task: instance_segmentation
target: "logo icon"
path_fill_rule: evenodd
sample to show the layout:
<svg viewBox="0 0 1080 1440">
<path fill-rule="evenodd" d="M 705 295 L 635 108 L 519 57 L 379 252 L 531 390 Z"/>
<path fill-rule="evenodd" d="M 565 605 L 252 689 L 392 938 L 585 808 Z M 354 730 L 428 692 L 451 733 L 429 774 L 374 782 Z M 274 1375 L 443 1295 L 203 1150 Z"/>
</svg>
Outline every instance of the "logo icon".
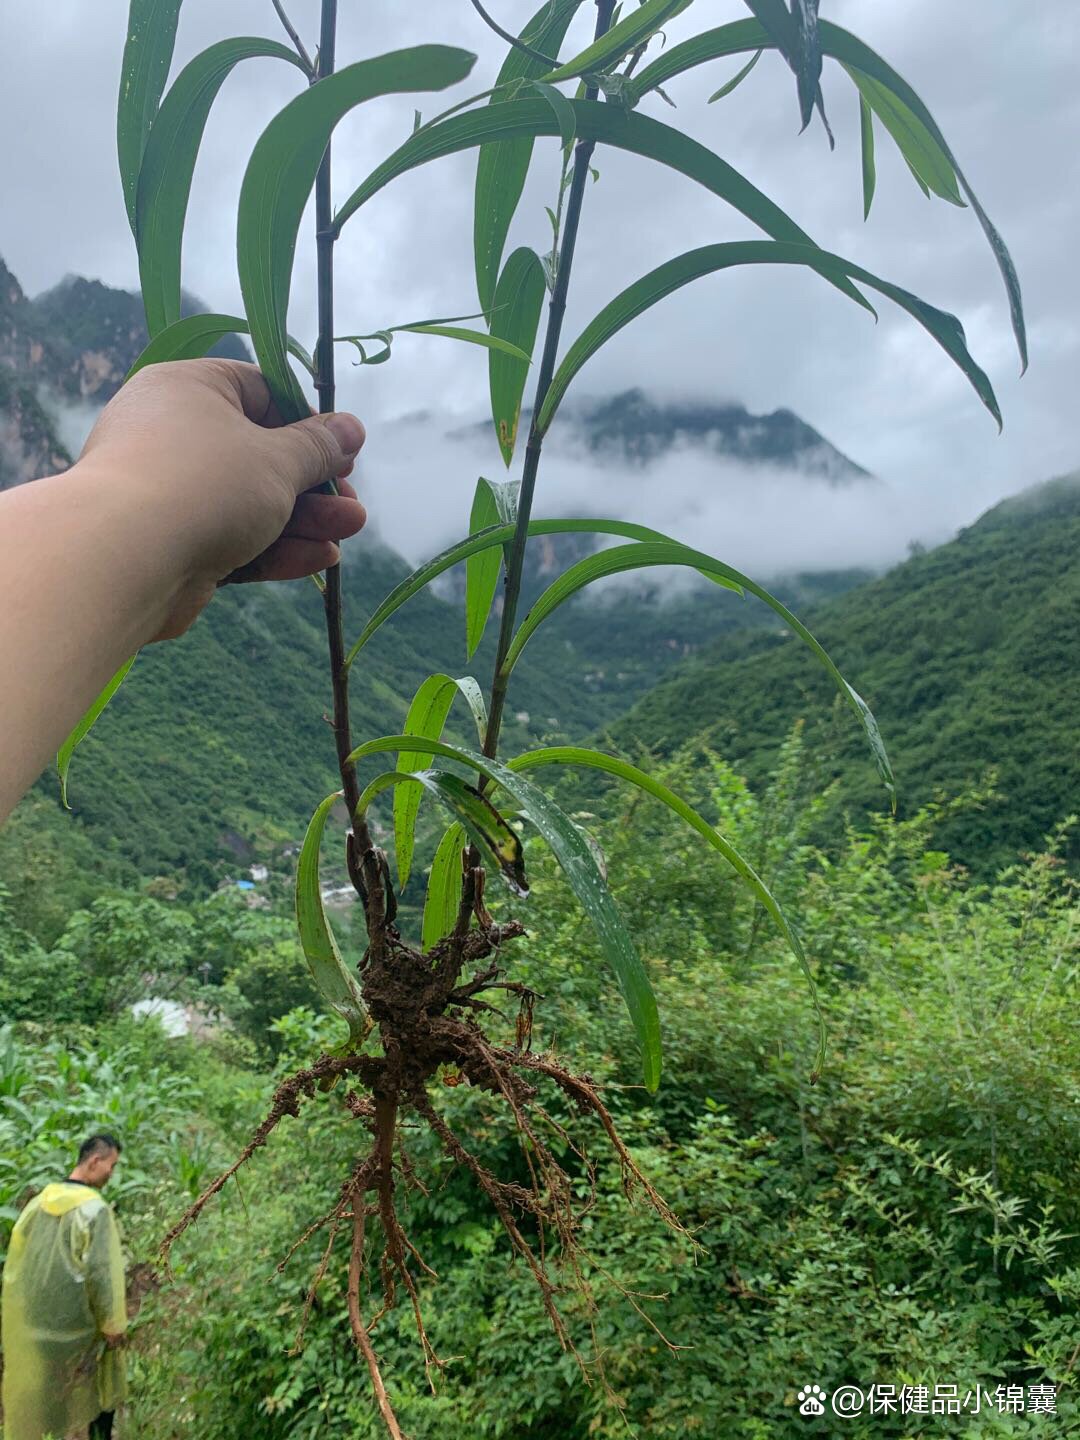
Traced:
<svg viewBox="0 0 1080 1440">
<path fill-rule="evenodd" d="M 825 1406 L 826 1392 L 820 1386 L 815 1383 L 800 1389 L 797 1396 L 799 1403 L 799 1413 L 804 1416 L 819 1416 L 825 1414 Z"/>
</svg>

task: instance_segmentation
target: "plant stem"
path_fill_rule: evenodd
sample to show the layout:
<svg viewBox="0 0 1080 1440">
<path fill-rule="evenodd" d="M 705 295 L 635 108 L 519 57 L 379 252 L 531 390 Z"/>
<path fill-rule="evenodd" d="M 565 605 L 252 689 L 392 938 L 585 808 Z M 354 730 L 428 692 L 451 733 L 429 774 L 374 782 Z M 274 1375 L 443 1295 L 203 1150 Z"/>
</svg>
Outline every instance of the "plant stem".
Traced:
<svg viewBox="0 0 1080 1440">
<path fill-rule="evenodd" d="M 521 586 L 528 529 L 544 436 L 537 431 L 536 421 L 551 383 L 557 358 L 582 207 L 595 141 L 579 141 L 575 148 L 574 167 L 547 326 L 518 501 L 517 523 L 506 571 L 502 617 L 489 708 L 489 721 L 485 735 L 484 755 L 495 758 L 509 680 L 503 666 L 512 641 Z M 597 0 L 596 40 L 609 29 L 616 0 Z M 588 86 L 586 98 L 594 101 L 598 93 L 597 86 Z"/>
<path fill-rule="evenodd" d="M 547 56 L 534 48 L 499 25 L 485 9 L 480 0 L 471 0 L 473 7 L 484 21 L 497 35 L 516 49 L 547 66 L 550 71 L 558 68 L 558 61 Z"/>
<path fill-rule="evenodd" d="M 314 81 L 317 77 L 316 67 L 296 30 L 285 11 L 281 0 L 271 0 L 274 8 L 280 20 L 307 72 L 310 81 Z"/>
<path fill-rule="evenodd" d="M 365 904 L 370 934 L 380 931 L 385 914 L 385 891 L 367 823 L 356 815 L 360 792 L 354 766 L 347 760 L 353 749 L 349 710 L 349 675 L 345 657 L 340 563 L 327 569 L 323 595 L 333 696 L 333 730 L 344 795 L 354 833 L 348 849 L 350 878 Z M 318 339 L 315 351 L 316 385 L 321 415 L 335 409 L 334 318 L 334 241 L 331 181 L 331 146 L 329 142 L 315 178 L 318 316 Z M 318 72 L 319 80 L 333 73 L 335 63 L 337 0 L 322 0 Z"/>
</svg>

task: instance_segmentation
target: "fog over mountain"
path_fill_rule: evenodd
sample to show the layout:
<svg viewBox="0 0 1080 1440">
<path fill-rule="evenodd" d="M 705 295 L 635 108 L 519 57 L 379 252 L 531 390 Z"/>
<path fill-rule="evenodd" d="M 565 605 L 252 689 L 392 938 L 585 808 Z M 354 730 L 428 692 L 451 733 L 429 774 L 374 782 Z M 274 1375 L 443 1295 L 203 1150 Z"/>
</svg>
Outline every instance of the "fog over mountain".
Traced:
<svg viewBox="0 0 1080 1440">
<path fill-rule="evenodd" d="M 857 567 L 880 569 L 904 557 L 910 542 L 938 544 L 971 518 L 971 488 L 941 475 L 909 475 L 902 484 L 882 482 L 789 408 L 758 415 L 728 395 L 666 395 L 636 388 L 611 394 L 568 396 L 548 437 L 537 497 L 537 514 L 603 516 L 637 520 L 710 552 L 759 577 Z M 136 295 L 72 275 L 32 300 L 0 259 L 0 484 L 16 483 L 61 467 L 79 450 L 95 418 L 146 341 L 140 303 Z M 465 533 L 476 476 L 507 477 L 489 419 L 434 407 L 373 425 L 359 468 L 359 482 L 372 516 L 371 532 L 415 562 Z M 248 356 L 244 343 L 230 336 L 220 350 L 236 357 Z M 200 309 L 198 300 L 186 296 L 185 309 Z M 408 365 L 404 352 L 390 364 Z M 349 553 L 363 556 L 362 540 Z"/>
<path fill-rule="evenodd" d="M 781 412 L 780 428 L 794 431 L 804 440 L 784 454 L 765 444 L 765 457 L 734 456 L 708 422 L 718 409 L 706 399 L 650 400 L 641 409 L 650 422 L 619 444 L 612 435 L 598 437 L 590 422 L 626 398 L 606 396 L 582 401 L 559 416 L 546 445 L 535 509 L 542 515 L 604 515 L 634 519 L 709 552 L 757 576 L 858 566 L 881 569 L 903 558 L 911 542 L 932 545 L 948 539 L 971 517 L 971 488 L 938 474 L 909 476 L 902 486 L 871 476 L 793 414 Z M 476 476 L 507 478 L 490 423 L 462 423 L 460 416 L 434 410 L 383 423 L 370 432 L 361 467 L 361 488 L 380 535 L 409 558 L 416 561 L 465 533 Z M 776 438 L 766 422 L 725 401 L 737 437 L 762 428 L 766 443 Z M 684 422 L 693 415 L 705 426 L 700 432 Z"/>
</svg>

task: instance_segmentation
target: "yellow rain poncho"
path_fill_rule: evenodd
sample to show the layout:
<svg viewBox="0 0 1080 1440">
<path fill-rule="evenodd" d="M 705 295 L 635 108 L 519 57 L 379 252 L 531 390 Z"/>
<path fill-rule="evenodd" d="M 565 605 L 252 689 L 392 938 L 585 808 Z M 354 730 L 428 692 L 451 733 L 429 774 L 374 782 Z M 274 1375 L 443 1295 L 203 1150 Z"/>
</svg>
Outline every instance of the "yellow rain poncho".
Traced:
<svg viewBox="0 0 1080 1440">
<path fill-rule="evenodd" d="M 73 1182 L 48 1184 L 22 1211 L 13 1231 L 3 1273 L 4 1440 L 38 1440 L 47 1435 L 59 1440 L 87 1426 L 102 1410 L 114 1410 L 125 1395 L 123 1352 L 105 1347 L 104 1335 L 123 1333 L 126 1327 L 124 1273 L 119 1231 L 111 1210 L 96 1189 Z"/>
</svg>

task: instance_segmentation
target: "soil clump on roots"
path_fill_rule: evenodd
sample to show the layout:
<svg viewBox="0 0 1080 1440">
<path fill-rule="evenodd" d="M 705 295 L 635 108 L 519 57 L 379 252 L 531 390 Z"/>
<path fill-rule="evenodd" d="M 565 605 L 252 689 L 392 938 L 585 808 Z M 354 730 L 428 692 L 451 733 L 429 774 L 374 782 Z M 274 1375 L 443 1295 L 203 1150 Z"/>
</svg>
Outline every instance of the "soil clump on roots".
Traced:
<svg viewBox="0 0 1080 1440">
<path fill-rule="evenodd" d="M 372 1135 L 366 1153 L 343 1183 L 332 1207 L 297 1238 L 277 1270 L 319 1231 L 327 1230 L 326 1244 L 303 1303 L 293 1354 L 302 1347 L 306 1324 L 340 1234 L 351 1235 L 347 1296 L 351 1332 L 366 1365 L 381 1417 L 392 1440 L 408 1440 L 397 1421 L 380 1369 L 372 1337 L 379 1321 L 403 1294 L 411 1306 L 430 1384 L 442 1365 L 425 1331 L 418 1280 L 437 1278 L 405 1233 L 394 1197 L 399 1184 L 426 1190 L 403 1146 L 399 1121 L 408 1114 L 427 1126 L 450 1161 L 469 1172 L 499 1219 L 513 1252 L 533 1275 L 544 1310 L 563 1348 L 574 1356 L 586 1380 L 596 1377 L 608 1389 L 594 1323 L 597 1310 L 582 1263 L 605 1273 L 581 1246 L 579 1222 L 595 1199 L 595 1170 L 584 1144 L 543 1107 L 544 1091 L 562 1093 L 575 1115 L 598 1125 L 618 1160 L 627 1199 L 641 1196 L 669 1227 L 685 1235 L 683 1227 L 631 1157 L 590 1076 L 569 1071 L 553 1054 L 531 1051 L 532 1020 L 537 994 L 504 974 L 502 946 L 526 934 L 518 920 L 496 925 L 483 905 L 483 870 L 475 869 L 466 878 L 455 932 L 424 954 L 404 943 L 391 921 L 380 926 L 360 966 L 363 996 L 383 1053 L 325 1054 L 278 1084 L 270 1110 L 234 1163 L 215 1179 L 166 1236 L 161 1251 L 166 1264 L 172 1245 L 287 1115 L 297 1117 L 303 1103 L 344 1078 L 358 1083 L 344 1094 L 345 1107 Z M 480 1160 L 437 1110 L 427 1088 L 439 1072 L 488 1092 L 509 1109 L 527 1163 L 528 1184 L 500 1178 Z M 503 1014 L 485 996 L 500 992 L 518 999 L 515 1043 L 510 1048 L 490 1041 L 480 1022 L 485 1012 Z M 567 1292 L 582 1297 L 593 1334 L 592 1357 L 585 1359 L 573 1342 L 558 1303 Z M 543 1132 L 556 1134 L 579 1160 L 588 1183 L 584 1200 L 575 1197 L 575 1181 L 552 1152 Z M 638 1302 L 638 1297 L 607 1277 L 653 1329 L 657 1329 Z M 374 1313 L 364 1314 L 366 1293 L 379 1296 Z"/>
</svg>

